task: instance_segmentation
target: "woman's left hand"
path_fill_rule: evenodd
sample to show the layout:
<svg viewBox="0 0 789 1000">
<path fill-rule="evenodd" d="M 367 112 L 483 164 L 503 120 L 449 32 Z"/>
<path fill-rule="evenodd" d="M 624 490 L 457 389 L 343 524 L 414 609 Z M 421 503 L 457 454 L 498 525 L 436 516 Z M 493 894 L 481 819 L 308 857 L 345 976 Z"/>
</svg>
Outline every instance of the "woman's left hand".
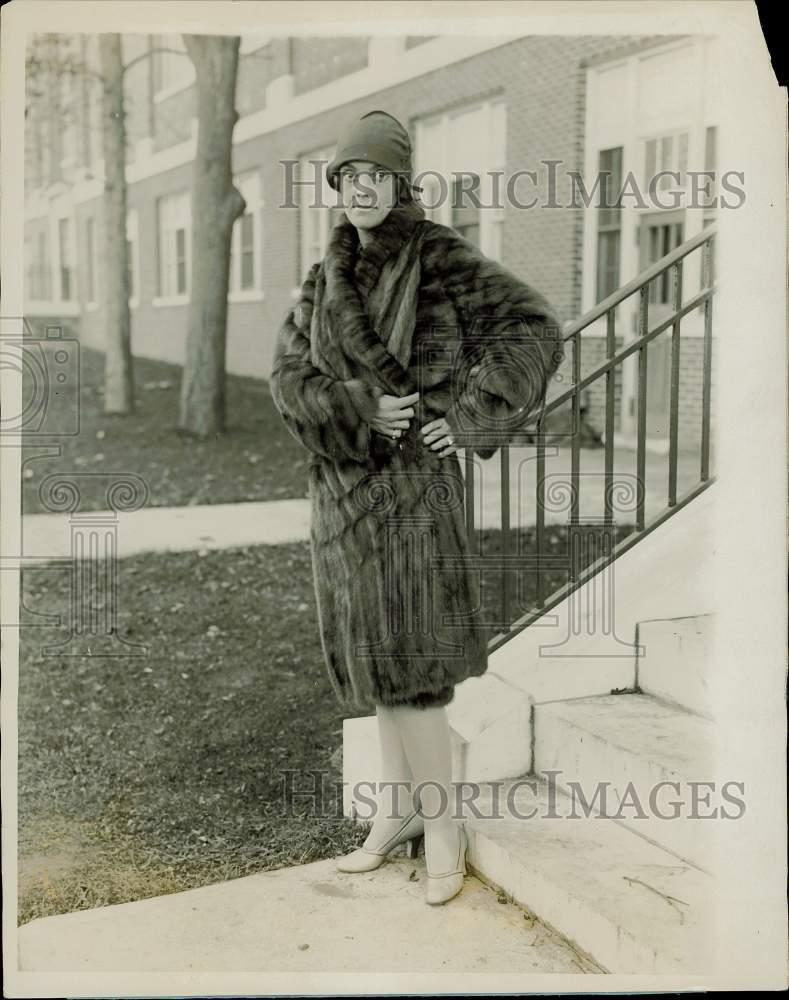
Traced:
<svg viewBox="0 0 789 1000">
<path fill-rule="evenodd" d="M 421 432 L 424 442 L 433 450 L 439 452 L 439 457 L 445 457 L 457 451 L 449 424 L 444 418 L 439 418 L 421 427 Z"/>
</svg>

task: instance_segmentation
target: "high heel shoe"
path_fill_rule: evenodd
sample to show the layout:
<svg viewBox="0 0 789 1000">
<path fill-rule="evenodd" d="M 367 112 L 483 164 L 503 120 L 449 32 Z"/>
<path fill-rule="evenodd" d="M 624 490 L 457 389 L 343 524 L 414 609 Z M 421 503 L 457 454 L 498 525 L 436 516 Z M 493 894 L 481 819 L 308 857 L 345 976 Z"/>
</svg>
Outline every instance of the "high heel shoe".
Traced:
<svg viewBox="0 0 789 1000">
<path fill-rule="evenodd" d="M 447 902 L 461 891 L 466 873 L 466 853 L 468 844 L 464 828 L 460 826 L 459 834 L 458 859 L 454 869 L 448 872 L 440 874 L 432 874 L 428 869 L 427 873 L 426 902 L 431 905 L 439 905 Z"/>
<path fill-rule="evenodd" d="M 382 864 L 388 854 L 400 844 L 407 843 L 407 856 L 411 859 L 416 859 L 420 844 L 424 837 L 424 826 L 423 817 L 415 811 L 409 815 L 396 833 L 377 851 L 362 847 L 349 854 L 337 859 L 337 868 L 340 872 L 353 873 L 361 873 L 375 870 Z"/>
</svg>

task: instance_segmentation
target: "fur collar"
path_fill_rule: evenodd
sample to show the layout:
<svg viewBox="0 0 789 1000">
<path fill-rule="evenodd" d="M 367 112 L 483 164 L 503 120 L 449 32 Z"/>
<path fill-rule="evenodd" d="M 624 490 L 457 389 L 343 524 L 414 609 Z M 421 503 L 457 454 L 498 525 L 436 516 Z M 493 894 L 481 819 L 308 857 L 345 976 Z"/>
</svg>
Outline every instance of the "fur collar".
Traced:
<svg viewBox="0 0 789 1000">
<path fill-rule="evenodd" d="M 337 336 L 342 337 L 341 350 L 360 365 L 389 393 L 401 395 L 416 391 L 416 381 L 386 348 L 371 323 L 365 307 L 369 294 L 379 279 L 384 265 L 391 255 L 399 251 L 425 217 L 421 206 L 405 204 L 394 207 L 381 224 L 371 231 L 371 238 L 365 246 L 361 246 L 356 228 L 346 219 L 334 226 L 323 263 L 326 287 L 326 306 L 329 310 Z"/>
</svg>

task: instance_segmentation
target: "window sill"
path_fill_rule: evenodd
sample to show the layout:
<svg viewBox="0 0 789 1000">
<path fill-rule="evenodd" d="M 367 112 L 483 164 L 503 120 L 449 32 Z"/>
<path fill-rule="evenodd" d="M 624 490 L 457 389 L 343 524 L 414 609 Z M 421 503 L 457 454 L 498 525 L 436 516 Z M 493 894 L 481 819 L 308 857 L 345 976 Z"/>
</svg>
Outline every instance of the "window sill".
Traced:
<svg viewBox="0 0 789 1000">
<path fill-rule="evenodd" d="M 181 306 L 188 305 L 190 300 L 188 295 L 180 295 L 167 297 L 163 296 L 158 296 L 153 298 L 151 304 L 155 307 L 160 307 Z"/>
<path fill-rule="evenodd" d="M 73 301 L 31 300 L 25 300 L 24 307 L 24 312 L 31 315 L 48 316 L 53 316 L 76 317 L 80 315 L 80 308 L 78 303 Z"/>
<path fill-rule="evenodd" d="M 228 293 L 228 302 L 233 303 L 258 302 L 263 301 L 265 297 L 265 293 L 259 289 L 245 289 L 247 290 L 233 291 Z"/>
</svg>

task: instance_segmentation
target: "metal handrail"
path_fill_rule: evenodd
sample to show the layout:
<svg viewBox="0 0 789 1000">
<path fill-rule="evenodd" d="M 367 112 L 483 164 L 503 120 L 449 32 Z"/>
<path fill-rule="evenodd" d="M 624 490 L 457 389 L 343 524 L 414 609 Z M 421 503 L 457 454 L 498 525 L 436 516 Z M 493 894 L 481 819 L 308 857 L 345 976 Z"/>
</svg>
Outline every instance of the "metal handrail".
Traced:
<svg viewBox="0 0 789 1000">
<path fill-rule="evenodd" d="M 690 238 L 668 254 L 645 269 L 624 285 L 609 295 L 581 317 L 567 326 L 562 339 L 566 341 L 617 306 L 641 288 L 663 273 L 671 266 L 707 242 L 711 235 L 717 234 L 717 223 L 711 222 L 695 236 Z"/>
<path fill-rule="evenodd" d="M 567 327 L 562 340 L 572 344 L 572 386 L 544 406 L 536 423 L 536 558 L 510 554 L 509 446 L 501 447 L 501 509 L 502 557 L 475 557 L 483 564 L 496 563 L 502 574 L 502 619 L 506 627 L 489 641 L 489 651 L 497 649 L 550 610 L 715 482 L 709 470 L 710 445 L 712 338 L 712 303 L 716 288 L 713 279 L 713 246 L 717 228 L 713 223 L 643 271 Z M 605 554 L 582 566 L 577 555 L 582 546 L 581 532 L 589 526 L 580 522 L 580 424 L 582 391 L 599 379 L 605 379 L 605 479 L 603 529 L 608 532 Z M 647 524 L 645 514 L 647 347 L 661 333 L 671 328 L 671 383 L 669 407 L 669 461 L 666 508 Z M 677 494 L 680 358 L 680 331 L 683 318 L 701 306 L 704 311 L 702 389 L 701 454 L 699 482 L 678 498 Z M 615 377 L 625 361 L 637 352 L 638 364 L 636 465 L 637 473 L 636 529 L 617 543 L 614 532 L 613 504 L 614 468 Z M 545 417 L 569 401 L 572 407 L 574 432 L 571 443 L 569 549 L 569 562 L 548 554 L 545 544 Z M 606 318 L 606 359 L 585 376 L 581 376 L 581 332 L 602 317 Z M 537 597 L 534 606 L 510 623 L 511 575 L 526 568 L 537 572 Z M 649 290 L 651 282 L 671 269 L 674 277 L 671 315 L 649 328 Z M 635 293 L 639 295 L 637 337 L 616 351 L 616 307 Z M 684 259 L 699 248 L 703 251 L 702 290 L 683 303 L 682 296 Z M 472 553 L 478 553 L 474 513 L 474 460 L 470 450 L 465 451 L 466 523 Z M 544 595 L 544 571 L 559 568 L 568 568 L 568 582 L 550 595 Z"/>
</svg>

